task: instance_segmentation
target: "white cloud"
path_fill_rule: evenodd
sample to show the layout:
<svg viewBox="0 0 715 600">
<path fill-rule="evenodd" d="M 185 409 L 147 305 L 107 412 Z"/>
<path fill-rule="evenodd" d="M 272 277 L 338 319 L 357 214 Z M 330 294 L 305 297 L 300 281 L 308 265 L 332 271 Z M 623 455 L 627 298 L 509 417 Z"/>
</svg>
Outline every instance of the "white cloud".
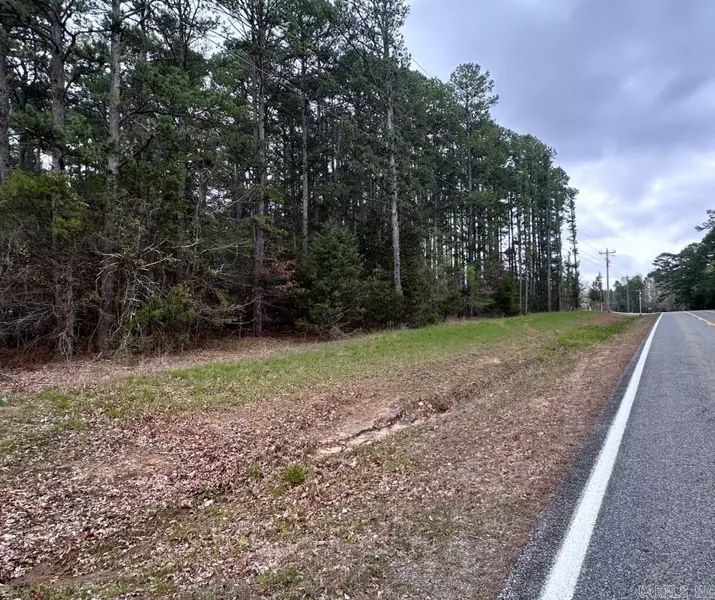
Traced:
<svg viewBox="0 0 715 600">
<path fill-rule="evenodd" d="M 641 176 L 646 180 L 643 193 L 637 197 L 626 197 L 619 181 L 638 175 L 638 166 L 650 160 L 636 157 L 622 157 L 575 165 L 569 169 L 573 185 L 580 190 L 577 215 L 580 231 L 579 237 L 585 254 L 583 272 L 589 280 L 598 273 L 598 266 L 593 264 L 596 250 L 615 249 L 614 271 L 621 276 L 648 273 L 656 256 L 663 252 L 679 252 L 684 246 L 702 237 L 693 227 L 699 223 L 693 221 L 693 208 L 704 217 L 706 209 L 711 208 L 703 198 L 703 189 L 711 189 L 713 193 L 710 197 L 715 199 L 715 150 L 701 155 L 693 154 L 671 157 L 653 177 L 644 169 Z M 697 190 L 692 197 L 688 197 L 688 190 Z M 688 204 L 683 206 L 684 198 L 688 199 Z"/>
</svg>

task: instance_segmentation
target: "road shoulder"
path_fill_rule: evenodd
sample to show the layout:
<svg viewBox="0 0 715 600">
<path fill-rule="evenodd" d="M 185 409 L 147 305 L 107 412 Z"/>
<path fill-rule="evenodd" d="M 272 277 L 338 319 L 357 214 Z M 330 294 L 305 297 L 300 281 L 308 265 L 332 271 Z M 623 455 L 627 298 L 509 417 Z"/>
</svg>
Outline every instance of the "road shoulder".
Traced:
<svg viewBox="0 0 715 600">
<path fill-rule="evenodd" d="M 641 334 L 640 342 L 635 353 L 626 365 L 622 375 L 613 390 L 598 419 L 572 464 L 570 469 L 556 491 L 548 507 L 540 517 L 532 533 L 502 586 L 498 596 L 499 600 L 516 600 L 526 598 L 538 598 L 543 585 L 570 524 L 571 519 L 607 436 L 612 422 L 621 404 L 639 359 L 644 349 L 647 335 L 656 322 L 654 317 L 644 319 L 639 329 Z M 628 346 L 624 345 L 622 351 L 626 350 Z"/>
</svg>

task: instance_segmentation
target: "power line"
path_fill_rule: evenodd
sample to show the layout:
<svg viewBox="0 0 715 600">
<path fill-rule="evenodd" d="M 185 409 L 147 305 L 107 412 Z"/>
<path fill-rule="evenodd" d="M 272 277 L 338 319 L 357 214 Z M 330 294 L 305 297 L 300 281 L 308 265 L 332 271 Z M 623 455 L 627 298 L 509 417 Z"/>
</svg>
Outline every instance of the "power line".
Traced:
<svg viewBox="0 0 715 600">
<path fill-rule="evenodd" d="M 593 250 L 597 252 L 599 251 L 599 248 L 596 247 L 591 244 L 587 241 L 583 239 L 578 239 L 577 241 L 584 244 Z"/>
<path fill-rule="evenodd" d="M 432 79 L 436 78 L 428 72 L 414 57 L 410 56 L 410 60 L 428 77 Z"/>
<path fill-rule="evenodd" d="M 585 254 L 585 256 L 589 257 L 594 260 L 599 261 L 600 259 L 592 254 L 583 250 L 584 249 L 581 249 L 577 251 L 582 258 Z"/>
<path fill-rule="evenodd" d="M 604 264 L 602 263 L 598 263 L 588 259 L 582 257 L 582 260 L 589 263 L 602 269 L 604 266 Z"/>
<path fill-rule="evenodd" d="M 588 228 L 584 225 L 579 223 L 578 228 L 582 230 L 586 233 L 595 238 L 597 238 L 597 236 Z"/>
<path fill-rule="evenodd" d="M 581 231 L 585 233 L 589 236 L 591 240 L 600 246 L 603 246 L 602 240 L 596 236 L 586 228 L 584 226 L 578 225 L 577 227 L 578 231 Z M 596 252 L 600 252 L 600 248 L 598 248 L 590 243 L 588 239 L 583 237 L 577 236 L 577 241 L 582 244 L 584 244 Z M 580 251 L 584 252 L 583 249 Z"/>
<path fill-rule="evenodd" d="M 588 235 L 590 239 L 600 246 L 604 246 L 603 238 L 595 235 L 594 233 L 584 226 L 579 225 L 578 228 L 581 232 L 582 231 Z M 587 239 L 582 239 L 583 242 L 594 249 L 588 242 Z"/>
</svg>

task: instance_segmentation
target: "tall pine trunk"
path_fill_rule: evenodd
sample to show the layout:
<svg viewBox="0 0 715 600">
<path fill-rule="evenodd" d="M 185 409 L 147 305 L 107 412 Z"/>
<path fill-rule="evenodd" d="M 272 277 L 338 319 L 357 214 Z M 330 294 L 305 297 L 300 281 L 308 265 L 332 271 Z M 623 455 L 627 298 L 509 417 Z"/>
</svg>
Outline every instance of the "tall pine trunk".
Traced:
<svg viewBox="0 0 715 600">
<path fill-rule="evenodd" d="M 115 213 L 118 207 L 119 200 L 120 132 L 120 96 L 121 74 L 120 70 L 121 46 L 120 13 L 122 0 L 112 0 L 110 19 L 111 23 L 110 64 L 110 87 L 108 99 L 108 130 L 109 154 L 107 159 L 108 187 L 104 218 L 104 255 L 100 293 L 100 317 L 97 330 L 97 345 L 100 350 L 106 350 L 109 341 L 114 310 L 116 235 Z"/>
<path fill-rule="evenodd" d="M 552 250 L 551 229 L 552 213 L 551 198 L 547 196 L 547 218 L 546 235 L 547 245 L 546 249 L 547 265 L 547 296 L 548 312 L 552 312 Z"/>
<path fill-rule="evenodd" d="M 471 125 L 469 115 L 469 104 L 467 104 L 467 133 L 468 137 L 467 160 L 467 168 L 468 216 L 468 241 L 467 258 L 468 264 L 473 264 L 476 258 L 475 247 L 476 230 L 475 217 L 474 202 L 472 194 L 474 189 L 473 184 L 473 162 L 471 144 Z M 477 277 L 482 276 L 478 268 L 477 270 Z"/>
<path fill-rule="evenodd" d="M 391 63 L 389 27 L 385 22 L 383 33 L 383 59 L 389 72 L 386 82 L 386 129 L 389 158 L 390 206 L 392 238 L 393 262 L 393 279 L 394 289 L 398 294 L 402 294 L 400 244 L 400 233 L 398 203 L 397 170 L 394 149 L 394 100 L 393 96 L 394 88 L 394 70 Z"/>
<path fill-rule="evenodd" d="M 392 238 L 393 260 L 394 265 L 393 270 L 393 279 L 395 291 L 399 294 L 402 294 L 401 276 L 400 234 L 398 204 L 397 171 L 394 151 L 393 132 L 394 130 L 392 100 L 390 96 L 387 115 L 387 128 L 389 140 L 389 155 L 391 198 L 391 218 Z"/>
<path fill-rule="evenodd" d="M 50 65 L 52 102 L 51 107 L 52 120 L 55 133 L 58 137 L 53 146 L 51 156 L 51 170 L 59 179 L 64 173 L 64 143 L 62 139 L 66 118 L 66 92 L 64 30 L 57 10 L 52 10 L 47 13 L 52 15 L 50 24 L 51 42 L 51 54 Z M 67 358 L 71 357 L 74 351 L 75 308 L 74 303 L 72 266 L 70 261 L 58 262 L 53 270 L 53 282 L 57 323 L 58 350 Z M 58 231 L 61 226 L 61 218 L 58 191 L 52 197 L 52 212 L 51 241 L 53 257 L 57 260 L 62 254 L 62 246 Z"/>
<path fill-rule="evenodd" d="M 0 32 L 0 186 L 10 173 L 10 154 L 9 131 L 10 93 L 9 68 L 7 61 L 7 49 L 5 43 L 4 30 Z"/>
<path fill-rule="evenodd" d="M 253 240 L 254 250 L 252 276 L 252 282 L 254 293 L 253 315 L 254 319 L 254 334 L 258 336 L 262 335 L 264 314 L 263 301 L 263 275 L 265 256 L 265 232 L 264 227 L 265 205 L 266 167 L 265 132 L 265 89 L 263 75 L 259 68 L 254 68 L 254 77 L 256 116 L 255 139 L 258 151 L 258 164 L 256 168 L 256 196 L 254 208 L 253 231 Z"/>
<path fill-rule="evenodd" d="M 303 89 L 302 108 L 302 206 L 302 248 L 303 254 L 307 254 L 308 250 L 309 201 L 309 184 L 308 161 L 308 128 L 307 124 L 308 100 Z M 305 82 L 306 72 L 305 59 L 301 64 L 301 81 Z"/>
</svg>

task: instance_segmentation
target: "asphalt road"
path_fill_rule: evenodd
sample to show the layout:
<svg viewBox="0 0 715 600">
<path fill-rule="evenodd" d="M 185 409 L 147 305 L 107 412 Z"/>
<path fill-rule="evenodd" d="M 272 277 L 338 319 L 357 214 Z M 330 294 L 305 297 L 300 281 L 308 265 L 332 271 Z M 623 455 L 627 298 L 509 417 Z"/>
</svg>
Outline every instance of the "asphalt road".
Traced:
<svg viewBox="0 0 715 600">
<path fill-rule="evenodd" d="M 664 314 L 655 335 L 645 365 L 630 417 L 574 594 L 576 599 L 613 598 L 715 598 L 715 327 L 687 313 Z M 715 324 L 715 313 L 692 313 Z"/>
<path fill-rule="evenodd" d="M 525 551 L 500 597 L 551 600 L 715 598 L 715 312 L 669 313 L 663 316 L 653 337 L 630 413 L 573 593 L 545 595 L 543 585 L 556 552 L 560 547 L 576 504 L 559 498 L 575 497 L 583 492 L 586 476 L 577 474 L 561 488 L 545 522 Z M 595 447 L 585 453 L 595 456 L 599 453 Z M 599 445 L 606 436 L 601 431 Z"/>
</svg>

